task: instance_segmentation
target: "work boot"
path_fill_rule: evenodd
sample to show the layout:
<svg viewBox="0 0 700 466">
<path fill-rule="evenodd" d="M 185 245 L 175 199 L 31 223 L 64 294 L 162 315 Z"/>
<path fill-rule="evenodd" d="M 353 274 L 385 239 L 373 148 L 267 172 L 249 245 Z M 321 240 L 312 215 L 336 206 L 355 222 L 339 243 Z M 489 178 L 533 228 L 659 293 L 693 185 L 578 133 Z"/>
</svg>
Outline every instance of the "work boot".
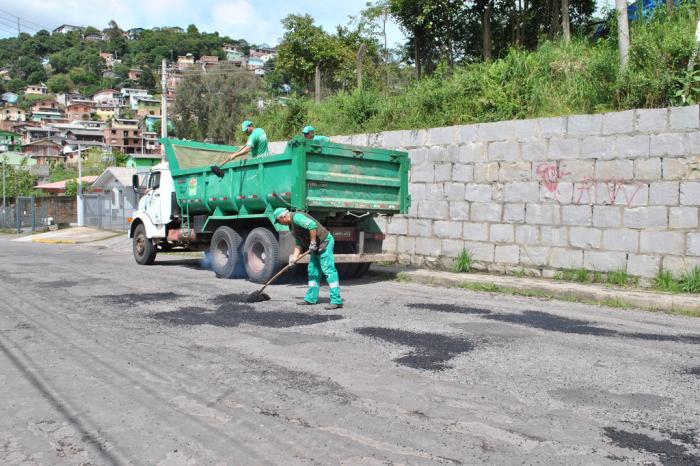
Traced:
<svg viewBox="0 0 700 466">
<path fill-rule="evenodd" d="M 318 303 L 312 303 L 305 300 L 304 300 L 297 302 L 297 305 L 314 305 Z"/>
<path fill-rule="evenodd" d="M 324 307 L 327 310 L 333 310 L 343 308 L 343 305 L 341 304 L 330 304 Z"/>
</svg>

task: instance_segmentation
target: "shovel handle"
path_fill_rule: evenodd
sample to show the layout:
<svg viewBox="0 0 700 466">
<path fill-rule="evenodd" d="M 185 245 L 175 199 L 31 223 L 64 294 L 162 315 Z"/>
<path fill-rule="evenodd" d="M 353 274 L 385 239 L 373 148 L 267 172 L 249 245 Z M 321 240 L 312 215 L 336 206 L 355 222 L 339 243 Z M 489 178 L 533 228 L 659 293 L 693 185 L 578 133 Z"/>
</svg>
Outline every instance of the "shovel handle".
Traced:
<svg viewBox="0 0 700 466">
<path fill-rule="evenodd" d="M 282 269 L 269 280 L 265 283 L 263 287 L 259 290 L 258 294 L 261 294 L 267 286 L 274 282 L 276 279 L 287 271 L 299 261 L 310 253 L 310 251 L 306 251 L 298 257 L 296 261 L 286 266 Z"/>
</svg>

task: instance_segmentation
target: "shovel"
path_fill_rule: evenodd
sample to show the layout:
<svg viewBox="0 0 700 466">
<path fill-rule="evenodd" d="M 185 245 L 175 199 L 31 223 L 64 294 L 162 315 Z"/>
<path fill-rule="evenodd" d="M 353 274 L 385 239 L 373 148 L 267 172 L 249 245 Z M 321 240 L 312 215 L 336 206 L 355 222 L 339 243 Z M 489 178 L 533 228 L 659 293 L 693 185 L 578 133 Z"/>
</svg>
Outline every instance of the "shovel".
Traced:
<svg viewBox="0 0 700 466">
<path fill-rule="evenodd" d="M 225 174 L 224 173 L 221 168 L 229 161 L 225 161 L 222 165 L 218 166 L 216 165 L 212 165 L 210 169 L 217 177 L 222 178 L 223 178 Z"/>
<path fill-rule="evenodd" d="M 290 269 L 295 265 L 304 257 L 308 255 L 311 251 L 306 251 L 298 257 L 296 261 L 286 266 L 282 269 L 263 285 L 261 289 L 254 292 L 249 295 L 246 299 L 246 303 L 255 303 L 270 300 L 270 296 L 264 293 L 263 292 L 265 288 Z"/>
</svg>

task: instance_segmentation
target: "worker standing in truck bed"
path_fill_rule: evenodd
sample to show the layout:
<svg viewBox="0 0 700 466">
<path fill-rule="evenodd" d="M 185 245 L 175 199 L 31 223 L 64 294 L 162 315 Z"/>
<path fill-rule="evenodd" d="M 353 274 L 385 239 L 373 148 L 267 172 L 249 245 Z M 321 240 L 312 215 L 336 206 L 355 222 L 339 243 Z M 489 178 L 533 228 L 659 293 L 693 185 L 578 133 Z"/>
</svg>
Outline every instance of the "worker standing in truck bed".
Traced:
<svg viewBox="0 0 700 466">
<path fill-rule="evenodd" d="M 264 156 L 269 155 L 268 148 L 268 140 L 265 131 L 261 128 L 255 128 L 253 122 L 249 120 L 245 120 L 241 126 L 242 131 L 248 135 L 247 143 L 237 151 L 229 156 L 227 162 L 244 155 L 250 153 L 252 157 Z"/>
<path fill-rule="evenodd" d="M 330 310 L 344 307 L 340 293 L 338 272 L 335 267 L 333 251 L 334 245 L 334 239 L 331 233 L 316 220 L 305 212 L 292 212 L 285 208 L 279 207 L 272 212 L 276 222 L 290 227 L 290 231 L 296 242 L 294 252 L 289 260 L 290 264 L 296 262 L 303 249 L 310 251 L 308 269 L 308 289 L 303 301 L 299 302 L 300 305 L 313 305 L 317 303 L 322 275 L 325 275 L 330 289 L 330 304 L 324 308 Z"/>
<path fill-rule="evenodd" d="M 309 125 L 308 125 L 303 128 L 302 132 L 305 138 L 309 140 L 312 140 L 316 142 L 329 142 L 331 141 L 329 137 L 320 135 L 315 135 L 315 128 Z"/>
</svg>

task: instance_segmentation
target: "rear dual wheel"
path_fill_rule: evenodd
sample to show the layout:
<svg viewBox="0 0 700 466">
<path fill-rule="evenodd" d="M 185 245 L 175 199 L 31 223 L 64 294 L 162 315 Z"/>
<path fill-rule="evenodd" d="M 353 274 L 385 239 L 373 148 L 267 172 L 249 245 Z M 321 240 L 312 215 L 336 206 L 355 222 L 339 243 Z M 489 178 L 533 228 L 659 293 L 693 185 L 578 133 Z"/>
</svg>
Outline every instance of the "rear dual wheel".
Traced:
<svg viewBox="0 0 700 466">
<path fill-rule="evenodd" d="M 212 237 L 210 245 L 211 264 L 217 278 L 233 278 L 240 271 L 241 263 L 241 245 L 243 241 L 241 236 L 238 232 L 227 226 L 221 226 L 217 228 Z"/>
<path fill-rule="evenodd" d="M 285 261 L 280 257 L 280 247 L 279 242 L 276 236 L 270 229 L 263 227 L 259 227 L 252 230 L 247 236 L 243 248 L 243 256 L 245 271 L 250 281 L 257 283 L 263 283 L 267 281 L 283 267 Z"/>
</svg>

